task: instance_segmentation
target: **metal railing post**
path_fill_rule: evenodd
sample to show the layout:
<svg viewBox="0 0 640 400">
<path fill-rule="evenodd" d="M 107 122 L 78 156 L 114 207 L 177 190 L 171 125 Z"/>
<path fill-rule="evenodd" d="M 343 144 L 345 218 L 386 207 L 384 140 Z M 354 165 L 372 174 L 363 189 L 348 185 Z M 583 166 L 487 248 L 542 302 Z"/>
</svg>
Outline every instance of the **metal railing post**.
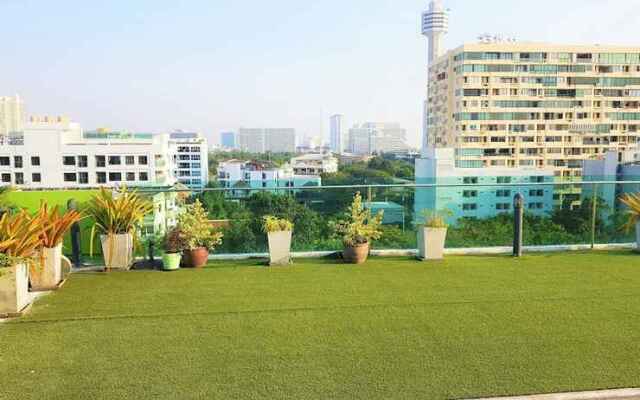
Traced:
<svg viewBox="0 0 640 400">
<path fill-rule="evenodd" d="M 523 233 L 523 225 L 524 203 L 524 198 L 522 194 L 518 193 L 514 198 L 514 230 L 513 253 L 513 257 L 522 257 Z"/>
<path fill-rule="evenodd" d="M 75 222 L 70 229 L 71 238 L 72 256 L 72 261 L 75 267 L 79 269 L 82 265 L 81 252 L 81 233 L 80 226 L 79 222 Z M 68 210 L 78 210 L 77 202 L 73 199 L 68 199 L 67 206 Z"/>
</svg>

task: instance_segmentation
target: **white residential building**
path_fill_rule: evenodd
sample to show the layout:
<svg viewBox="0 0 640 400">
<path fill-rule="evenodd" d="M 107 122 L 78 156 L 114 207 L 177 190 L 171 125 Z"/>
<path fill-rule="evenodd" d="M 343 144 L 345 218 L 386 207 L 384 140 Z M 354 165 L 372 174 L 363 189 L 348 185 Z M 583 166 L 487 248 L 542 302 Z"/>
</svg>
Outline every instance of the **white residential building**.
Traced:
<svg viewBox="0 0 640 400">
<path fill-rule="evenodd" d="M 296 150 L 296 133 L 295 129 L 289 128 L 276 128 L 272 129 L 252 128 L 240 128 L 238 132 L 238 145 L 241 150 L 253 153 L 264 153 L 268 152 L 277 153 L 294 153 Z"/>
<path fill-rule="evenodd" d="M 346 149 L 346 138 L 344 132 L 344 115 L 337 114 L 330 117 L 330 145 L 332 151 L 338 154 L 342 154 Z"/>
<path fill-rule="evenodd" d="M 233 189 L 225 194 L 230 197 L 247 197 L 257 190 L 264 189 L 278 193 L 284 189 L 305 186 L 321 186 L 321 178 L 318 176 L 304 175 L 297 175 L 294 170 L 291 164 L 286 164 L 280 167 L 278 167 L 268 162 L 229 160 L 218 165 L 218 180 L 222 187 Z"/>
<path fill-rule="evenodd" d="M 334 173 L 338 171 L 338 162 L 337 158 L 330 154 L 306 154 L 298 157 L 292 158 L 291 163 L 295 175 L 320 175 L 324 173 Z"/>
<path fill-rule="evenodd" d="M 0 134 L 7 135 L 14 132 L 18 132 L 22 131 L 24 119 L 23 114 L 23 102 L 17 95 L 14 97 L 0 97 Z"/>
<path fill-rule="evenodd" d="M 208 167 L 208 149 L 206 137 L 198 133 L 178 131 L 170 134 L 169 139 L 168 148 L 170 156 L 172 173 L 176 181 L 194 190 L 200 190 L 207 186 L 209 180 Z"/>
<path fill-rule="evenodd" d="M 350 152 L 355 154 L 392 153 L 405 151 L 409 148 L 406 143 L 406 130 L 396 123 L 384 123 L 368 122 L 358 126 L 358 125 L 349 130 L 349 148 Z"/>
<path fill-rule="evenodd" d="M 0 136 L 0 183 L 32 189 L 57 188 L 83 188 L 125 184 L 130 186 L 151 185 L 170 185 L 174 183 L 167 160 L 168 150 L 168 135 L 154 135 L 147 133 L 114 132 L 106 130 L 83 132 L 80 126 L 64 117 L 32 117 L 25 126 L 23 132 Z"/>
</svg>

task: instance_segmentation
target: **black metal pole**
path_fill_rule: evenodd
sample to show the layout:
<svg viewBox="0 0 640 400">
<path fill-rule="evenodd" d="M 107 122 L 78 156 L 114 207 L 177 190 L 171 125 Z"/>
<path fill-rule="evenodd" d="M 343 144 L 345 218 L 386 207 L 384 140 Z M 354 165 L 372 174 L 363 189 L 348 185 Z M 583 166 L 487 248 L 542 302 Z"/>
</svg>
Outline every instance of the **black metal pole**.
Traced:
<svg viewBox="0 0 640 400">
<path fill-rule="evenodd" d="M 71 239 L 72 255 L 72 259 L 73 263 L 76 268 L 80 268 L 82 266 L 81 251 L 81 233 L 80 226 L 79 222 L 75 222 L 70 229 Z M 78 206 L 77 202 L 73 199 L 68 199 L 67 206 L 68 210 L 73 210 L 78 211 Z"/>
<path fill-rule="evenodd" d="M 522 257 L 523 235 L 523 225 L 524 203 L 524 197 L 519 192 L 514 199 L 514 230 L 513 253 L 513 257 Z"/>
</svg>

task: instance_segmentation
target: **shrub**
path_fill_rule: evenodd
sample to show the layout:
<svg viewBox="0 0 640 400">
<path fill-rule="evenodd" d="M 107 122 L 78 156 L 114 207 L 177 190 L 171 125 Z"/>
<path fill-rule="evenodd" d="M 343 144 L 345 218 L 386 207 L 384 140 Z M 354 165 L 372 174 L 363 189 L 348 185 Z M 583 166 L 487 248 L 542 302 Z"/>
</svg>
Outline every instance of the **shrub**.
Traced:
<svg viewBox="0 0 640 400">
<path fill-rule="evenodd" d="M 278 232 L 287 231 L 292 231 L 294 226 L 292 222 L 286 219 L 280 219 L 276 217 L 272 216 L 264 216 L 263 229 L 266 233 Z"/>
<path fill-rule="evenodd" d="M 216 247 L 221 244 L 222 240 L 223 234 L 212 228 L 208 220 L 207 215 L 199 200 L 196 199 L 195 203 L 187 206 L 185 211 L 178 216 L 178 227 L 181 231 L 184 239 L 187 251 L 203 247 L 212 250 Z"/>
<path fill-rule="evenodd" d="M 185 239 L 184 234 L 178 227 L 174 227 L 174 228 L 167 232 L 164 238 L 163 243 L 163 248 L 166 253 L 179 253 L 187 248 L 187 244 Z"/>
<path fill-rule="evenodd" d="M 353 201 L 349 208 L 344 220 L 338 221 L 335 228 L 337 233 L 342 235 L 342 239 L 345 246 L 351 246 L 368 243 L 372 240 L 379 239 L 382 234 L 380 228 L 382 223 L 383 211 L 381 211 L 373 218 L 370 210 L 363 207 L 362 198 L 359 192 L 354 196 Z"/>
</svg>

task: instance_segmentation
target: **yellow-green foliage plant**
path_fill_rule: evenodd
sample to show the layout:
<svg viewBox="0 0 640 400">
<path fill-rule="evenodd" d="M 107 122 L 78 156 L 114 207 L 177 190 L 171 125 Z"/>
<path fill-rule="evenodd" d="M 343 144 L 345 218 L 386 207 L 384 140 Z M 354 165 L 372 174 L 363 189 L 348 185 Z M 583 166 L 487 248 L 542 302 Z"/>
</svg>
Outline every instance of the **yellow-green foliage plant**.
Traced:
<svg viewBox="0 0 640 400">
<path fill-rule="evenodd" d="M 627 206 L 628 210 L 626 211 L 628 218 L 626 222 L 623 226 L 623 229 L 628 232 L 635 228 L 636 225 L 640 219 L 640 193 L 633 194 L 626 194 L 620 197 L 621 203 Z"/>
<path fill-rule="evenodd" d="M 344 245 L 350 247 L 362 244 L 368 243 L 373 240 L 379 239 L 382 235 L 380 228 L 382 224 L 383 216 L 383 211 L 380 211 L 376 216 L 372 216 L 371 210 L 364 208 L 361 194 L 357 192 L 352 203 L 349 207 L 344 220 L 339 220 L 335 227 L 336 232 L 341 235 Z"/>
<path fill-rule="evenodd" d="M 42 229 L 40 238 L 43 246 L 49 248 L 54 248 L 63 242 L 65 235 L 74 223 L 79 222 L 82 218 L 82 214 L 75 210 L 69 210 L 63 214 L 60 213 L 58 206 L 51 208 L 46 203 L 44 201 L 35 217 L 40 221 Z"/>
<path fill-rule="evenodd" d="M 294 226 L 292 222 L 286 219 L 280 219 L 274 216 L 263 216 L 263 229 L 265 233 L 281 232 L 285 231 L 292 231 Z"/>
<path fill-rule="evenodd" d="M 0 268 L 10 267 L 21 261 L 32 262 L 34 256 L 41 245 L 41 235 L 43 227 L 40 220 L 32 216 L 27 212 L 23 210 L 15 214 L 4 213 L 0 219 L 0 254 L 2 254 L 0 262 Z"/>
<path fill-rule="evenodd" d="M 207 214 L 199 200 L 196 200 L 194 204 L 187 205 L 185 211 L 178 216 L 178 227 L 182 233 L 186 246 L 186 250 L 194 250 L 200 248 L 205 248 L 208 250 L 213 250 L 222 243 L 223 234 L 215 230 L 211 225 L 208 219 Z"/>
</svg>

